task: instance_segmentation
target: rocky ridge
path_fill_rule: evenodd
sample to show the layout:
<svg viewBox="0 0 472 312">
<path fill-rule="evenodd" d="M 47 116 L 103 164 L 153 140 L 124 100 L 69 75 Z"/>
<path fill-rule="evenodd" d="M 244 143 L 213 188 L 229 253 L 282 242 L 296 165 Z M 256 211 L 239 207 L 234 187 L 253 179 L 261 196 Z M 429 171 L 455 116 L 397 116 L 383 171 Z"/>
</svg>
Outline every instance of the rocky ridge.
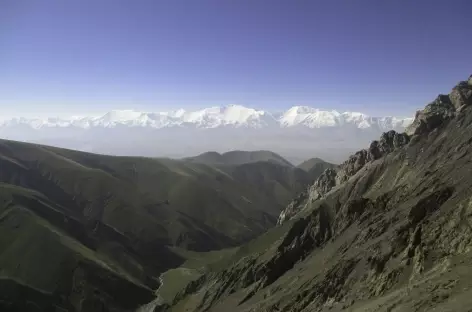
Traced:
<svg viewBox="0 0 472 312">
<path fill-rule="evenodd" d="M 334 169 L 326 169 L 317 180 L 289 204 L 281 213 L 278 219 L 278 225 L 291 218 L 306 207 L 312 202 L 321 198 L 335 187 L 345 182 L 367 164 L 380 158 L 407 144 L 412 136 L 431 131 L 441 125 L 444 121 L 453 117 L 461 111 L 465 107 L 472 104 L 472 77 L 467 81 L 462 81 L 454 87 L 449 95 L 440 94 L 434 101 L 429 104 L 422 110 L 417 112 L 413 123 L 407 127 L 405 133 L 398 133 L 393 130 L 383 133 L 378 141 L 373 141 L 368 149 L 363 149 L 350 156 L 349 159 Z"/>
<path fill-rule="evenodd" d="M 278 219 L 278 224 L 281 224 L 291 218 L 304 209 L 311 203 L 323 197 L 335 187 L 342 184 L 355 174 L 367 164 L 380 158 L 407 144 L 410 138 L 406 133 L 398 133 L 393 130 L 382 134 L 380 140 L 373 141 L 368 149 L 363 149 L 350 156 L 348 160 L 343 163 L 336 168 L 329 168 L 325 170 L 317 180 L 289 204 L 281 213 Z"/>
<path fill-rule="evenodd" d="M 252 252 L 233 258 L 233 263 L 206 275 L 188 285 L 167 309 L 171 311 L 363 311 L 426 311 L 433 307 L 441 311 L 467 311 L 471 303 L 472 288 L 470 268 L 472 257 L 472 163 L 470 156 L 472 149 L 472 81 L 458 84 L 447 98 L 428 104 L 424 110 L 418 113 L 407 134 L 386 133 L 366 150 L 357 153 L 336 170 L 328 170 L 316 181 L 318 195 L 311 191 L 314 200 L 295 218 L 289 219 L 248 245 L 245 249 L 255 248 Z M 461 94 L 460 101 L 454 100 L 455 94 Z"/>
</svg>

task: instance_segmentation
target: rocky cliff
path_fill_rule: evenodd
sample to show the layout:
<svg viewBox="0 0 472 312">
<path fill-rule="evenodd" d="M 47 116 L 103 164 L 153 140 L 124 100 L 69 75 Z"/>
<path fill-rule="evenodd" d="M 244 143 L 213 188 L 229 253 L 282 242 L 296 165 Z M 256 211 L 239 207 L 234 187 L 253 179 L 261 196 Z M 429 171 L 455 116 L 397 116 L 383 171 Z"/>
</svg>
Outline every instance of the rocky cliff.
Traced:
<svg viewBox="0 0 472 312">
<path fill-rule="evenodd" d="M 378 141 L 373 141 L 368 149 L 363 149 L 350 156 L 348 160 L 343 163 L 335 169 L 328 169 L 306 190 L 298 195 L 281 213 L 278 219 L 278 224 L 281 224 L 309 206 L 310 203 L 323 197 L 336 186 L 345 182 L 367 164 L 380 158 L 409 143 L 410 138 L 416 135 L 432 131 L 447 120 L 457 115 L 467 106 L 472 104 L 472 75 L 468 81 L 462 81 L 453 88 L 449 95 L 440 95 L 422 110 L 417 112 L 413 123 L 407 128 L 405 133 L 398 133 L 392 130 L 388 132 L 383 133 Z"/>
<path fill-rule="evenodd" d="M 291 210 L 280 225 L 242 248 L 229 262 L 188 285 L 167 309 L 171 311 L 377 311 L 427 311 L 434 308 L 438 311 L 469 311 L 472 300 L 472 202 L 472 84 L 470 80 L 458 84 L 448 96 L 441 96 L 416 115 L 415 121 L 405 134 L 387 133 L 365 150 L 358 152 L 335 170 L 329 170 L 294 201 Z"/>
</svg>

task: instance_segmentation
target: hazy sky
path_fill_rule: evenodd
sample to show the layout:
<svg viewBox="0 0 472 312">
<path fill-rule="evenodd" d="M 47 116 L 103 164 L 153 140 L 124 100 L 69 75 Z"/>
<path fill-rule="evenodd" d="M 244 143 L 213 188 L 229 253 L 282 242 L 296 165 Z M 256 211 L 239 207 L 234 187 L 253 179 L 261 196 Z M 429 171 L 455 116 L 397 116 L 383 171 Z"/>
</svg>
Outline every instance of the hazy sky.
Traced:
<svg viewBox="0 0 472 312">
<path fill-rule="evenodd" d="M 294 105 L 306 105 L 326 109 L 359 111 L 374 115 L 392 114 L 408 115 L 441 92 L 448 92 L 454 83 L 470 74 L 472 43 L 470 39 L 472 1 L 466 0 L 244 0 L 0 0 L 0 115 L 66 115 L 103 112 L 112 109 L 132 109 L 154 111 L 182 108 L 198 108 L 217 105 L 238 104 L 269 110 L 282 110 Z"/>
</svg>

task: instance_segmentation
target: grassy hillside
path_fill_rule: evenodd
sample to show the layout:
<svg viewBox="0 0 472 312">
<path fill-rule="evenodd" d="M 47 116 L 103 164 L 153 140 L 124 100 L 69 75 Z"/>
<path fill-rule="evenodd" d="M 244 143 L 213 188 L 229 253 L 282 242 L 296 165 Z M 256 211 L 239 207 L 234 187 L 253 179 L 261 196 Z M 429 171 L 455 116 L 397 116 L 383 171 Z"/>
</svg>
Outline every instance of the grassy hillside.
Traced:
<svg viewBox="0 0 472 312">
<path fill-rule="evenodd" d="M 0 290 L 0 311 L 34 311 L 49 311 L 59 307 L 68 311 L 96 311 L 91 307 L 102 304 L 118 311 L 132 309 L 143 303 L 152 300 L 153 296 L 151 288 L 158 285 L 157 279 L 153 281 L 152 270 L 146 271 L 140 261 L 139 255 L 124 238 L 118 234 L 113 243 L 101 233 L 92 234 L 73 217 L 67 217 L 66 209 L 52 203 L 40 193 L 19 187 L 0 183 Z M 168 251 L 167 255 L 173 254 L 175 263 L 181 262 L 179 256 Z M 156 267 L 163 265 L 166 260 L 162 258 L 160 263 Z M 119 257 L 112 257 L 112 248 L 114 254 Z"/>
<path fill-rule="evenodd" d="M 278 215 L 292 197 L 308 183 L 307 174 L 301 170 L 272 162 L 261 162 L 238 165 L 215 166 L 180 160 L 106 156 L 19 142 L 0 140 L 0 287 L 11 287 L 38 297 L 45 309 L 54 305 L 73 310 L 94 311 L 89 305 L 103 305 L 116 307 L 116 311 L 127 310 L 152 299 L 152 290 L 158 288 L 160 274 L 192 259 L 210 259 L 189 251 L 205 251 L 235 246 L 256 237 L 275 224 Z M 2 308 L 12 310 L 25 308 L 23 300 L 13 292 L 0 300 Z M 182 273 L 191 279 L 200 275 L 191 273 L 197 269 L 194 265 L 184 272 L 180 269 L 167 272 L 165 276 L 177 276 Z M 136 293 L 133 297 L 120 298 L 125 292 Z M 176 288 L 167 283 L 171 295 Z"/>
<path fill-rule="evenodd" d="M 221 154 L 214 152 L 207 152 L 194 157 L 185 158 L 186 160 L 194 163 L 199 163 L 213 165 L 239 165 L 258 162 L 269 162 L 290 167 L 294 167 L 291 163 L 279 155 L 275 153 L 268 151 L 260 150 L 262 151 L 232 151 Z"/>
<path fill-rule="evenodd" d="M 98 220 L 121 232 L 149 243 L 156 242 L 181 246 L 188 249 L 205 250 L 235 245 L 258 235 L 273 225 L 278 214 L 288 201 L 306 182 L 306 175 L 297 170 L 288 169 L 275 164 L 259 163 L 248 168 L 235 166 L 222 168 L 179 160 L 103 156 L 62 149 L 8 141 L 0 141 L 0 160 L 3 169 L 0 175 L 0 181 L 38 191 L 55 203 L 68 207 L 70 213 L 83 218 L 85 223 L 93 223 Z M 240 172 L 251 171 L 252 178 L 243 177 Z"/>
<path fill-rule="evenodd" d="M 238 166 L 221 166 L 220 169 L 226 172 L 242 185 L 250 186 L 251 190 L 256 193 L 261 195 L 265 198 L 265 202 L 269 207 L 273 207 L 272 211 L 278 215 L 280 212 L 277 207 L 280 202 L 288 203 L 294 196 L 293 190 L 300 191 L 306 187 L 311 181 L 309 174 L 300 169 L 286 166 L 281 166 L 277 164 L 269 162 L 259 162 L 255 163 L 249 163 Z"/>
</svg>

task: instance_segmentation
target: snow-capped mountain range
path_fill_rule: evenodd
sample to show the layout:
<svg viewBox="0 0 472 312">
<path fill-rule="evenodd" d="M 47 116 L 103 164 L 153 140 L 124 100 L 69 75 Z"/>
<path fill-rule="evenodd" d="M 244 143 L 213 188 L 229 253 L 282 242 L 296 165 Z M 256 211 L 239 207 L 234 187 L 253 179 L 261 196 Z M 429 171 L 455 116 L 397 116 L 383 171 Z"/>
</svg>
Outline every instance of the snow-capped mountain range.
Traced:
<svg viewBox="0 0 472 312">
<path fill-rule="evenodd" d="M 130 110 L 114 110 L 100 116 L 89 116 L 65 118 L 16 118 L 0 121 L 0 139 L 16 140 L 43 144 L 103 154 L 145 156 L 153 157 L 162 156 L 175 158 L 192 156 L 209 151 L 225 152 L 231 150 L 270 150 L 280 154 L 295 163 L 314 157 L 322 158 L 328 161 L 337 162 L 342 161 L 352 153 L 380 137 L 381 133 L 390 130 L 402 131 L 412 122 L 414 118 L 382 117 L 371 117 L 361 113 L 329 111 L 303 106 L 296 106 L 285 111 L 276 113 L 253 109 L 238 105 L 231 105 L 222 107 L 212 107 L 195 111 L 179 110 L 168 112 L 141 112 Z"/>
<path fill-rule="evenodd" d="M 231 105 L 222 107 L 212 107 L 194 111 L 179 110 L 168 112 L 141 112 L 130 110 L 117 110 L 111 111 L 101 116 L 93 116 L 62 118 L 33 119 L 19 117 L 0 122 L 0 130 L 7 128 L 19 126 L 25 126 L 32 129 L 55 128 L 77 128 L 82 129 L 126 127 L 141 127 L 157 129 L 177 127 L 184 128 L 198 128 L 207 129 L 223 127 L 242 128 L 264 128 L 268 127 L 289 128 L 299 126 L 315 129 L 320 128 L 350 126 L 360 129 L 376 128 L 380 130 L 401 129 L 406 127 L 412 122 L 414 118 L 382 117 L 372 117 L 356 112 L 347 112 L 341 113 L 334 110 L 326 111 L 304 106 L 295 106 L 282 113 L 273 113 L 237 105 Z"/>
</svg>

